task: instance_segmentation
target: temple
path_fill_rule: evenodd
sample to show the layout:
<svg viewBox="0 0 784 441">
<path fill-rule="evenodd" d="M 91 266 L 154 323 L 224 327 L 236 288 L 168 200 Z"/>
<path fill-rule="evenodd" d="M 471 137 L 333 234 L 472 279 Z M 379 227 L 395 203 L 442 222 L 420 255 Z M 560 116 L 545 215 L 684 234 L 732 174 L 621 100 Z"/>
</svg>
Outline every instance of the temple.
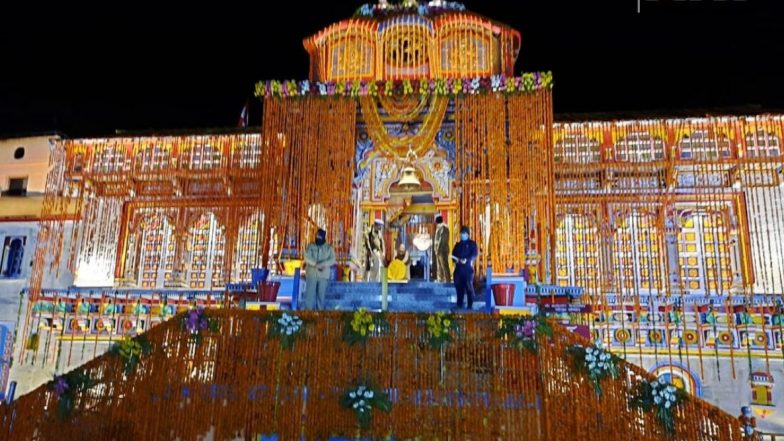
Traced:
<svg viewBox="0 0 784 441">
<path fill-rule="evenodd" d="M 42 201 L 25 309 L 17 325 L 21 343 L 16 349 L 21 365 L 69 367 L 103 352 L 110 342 L 146 331 L 191 306 L 297 310 L 304 282 L 301 265 L 305 247 L 322 227 L 339 259 L 328 293 L 329 309 L 436 310 L 455 302 L 451 287 L 434 280 L 432 243 L 436 216 L 443 218 L 455 243 L 460 226 L 469 226 L 480 248 L 476 284 L 482 311 L 510 315 L 544 311 L 627 359 L 732 413 L 749 404 L 766 428 L 784 431 L 779 380 L 784 374 L 784 161 L 784 115 L 720 115 L 613 120 L 553 119 L 551 72 L 514 73 L 521 49 L 521 33 L 504 24 L 470 12 L 456 2 L 363 5 L 351 18 L 330 25 L 302 42 L 311 59 L 308 80 L 259 81 L 254 92 L 264 105 L 260 128 L 128 134 L 94 139 L 56 139 Z M 410 272 L 397 283 L 372 278 L 367 236 L 377 224 L 384 242 L 384 267 L 401 244 L 411 255 Z M 263 275 L 281 285 L 273 298 L 247 298 Z M 495 285 L 515 286 L 514 299 L 494 296 Z"/>
</svg>

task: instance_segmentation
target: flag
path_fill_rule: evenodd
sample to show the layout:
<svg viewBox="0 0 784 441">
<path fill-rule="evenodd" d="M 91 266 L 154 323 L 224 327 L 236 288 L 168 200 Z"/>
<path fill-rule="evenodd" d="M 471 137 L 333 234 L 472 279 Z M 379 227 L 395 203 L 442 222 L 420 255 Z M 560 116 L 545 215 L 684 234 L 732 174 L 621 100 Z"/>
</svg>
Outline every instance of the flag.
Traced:
<svg viewBox="0 0 784 441">
<path fill-rule="evenodd" d="M 240 127 L 247 127 L 248 125 L 248 112 L 249 102 L 246 102 L 246 103 L 242 110 L 239 118 L 238 125 Z"/>
</svg>

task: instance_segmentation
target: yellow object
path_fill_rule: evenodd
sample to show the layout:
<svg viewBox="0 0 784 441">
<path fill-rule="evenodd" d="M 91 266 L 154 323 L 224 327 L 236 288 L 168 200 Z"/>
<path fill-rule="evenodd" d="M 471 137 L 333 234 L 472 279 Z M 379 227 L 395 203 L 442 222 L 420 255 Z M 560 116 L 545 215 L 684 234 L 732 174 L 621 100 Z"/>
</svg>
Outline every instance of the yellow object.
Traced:
<svg viewBox="0 0 784 441">
<path fill-rule="evenodd" d="M 283 262 L 285 275 L 289 276 L 293 276 L 295 272 L 295 270 L 302 267 L 302 261 L 300 260 L 290 260 Z"/>
<path fill-rule="evenodd" d="M 406 280 L 407 269 L 405 264 L 400 260 L 394 259 L 390 264 L 387 270 L 388 280 L 393 281 L 399 281 Z"/>
</svg>

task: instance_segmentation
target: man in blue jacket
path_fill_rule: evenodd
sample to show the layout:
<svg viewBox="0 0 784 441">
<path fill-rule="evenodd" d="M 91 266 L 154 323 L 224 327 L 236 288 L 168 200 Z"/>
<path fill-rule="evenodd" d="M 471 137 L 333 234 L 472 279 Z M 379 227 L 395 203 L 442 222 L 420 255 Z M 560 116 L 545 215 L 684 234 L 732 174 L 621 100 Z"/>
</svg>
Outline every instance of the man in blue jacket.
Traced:
<svg viewBox="0 0 784 441">
<path fill-rule="evenodd" d="M 468 294 L 467 305 L 469 310 L 472 309 L 474 294 L 474 288 L 473 284 L 474 274 L 474 263 L 478 255 L 478 248 L 476 242 L 470 239 L 470 231 L 468 227 L 463 226 L 460 231 L 460 240 L 454 247 L 452 253 L 452 259 L 456 262 L 454 273 L 454 283 L 457 293 L 457 308 L 463 308 L 465 295 Z"/>
</svg>

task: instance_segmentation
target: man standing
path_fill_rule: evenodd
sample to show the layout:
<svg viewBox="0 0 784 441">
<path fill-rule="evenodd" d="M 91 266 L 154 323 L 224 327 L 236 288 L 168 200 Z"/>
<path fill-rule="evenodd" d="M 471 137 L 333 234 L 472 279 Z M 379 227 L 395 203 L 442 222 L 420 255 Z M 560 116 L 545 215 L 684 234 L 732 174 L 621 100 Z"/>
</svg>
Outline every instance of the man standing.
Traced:
<svg viewBox="0 0 784 441">
<path fill-rule="evenodd" d="M 443 221 L 442 215 L 438 215 L 436 218 L 436 222 L 437 226 L 435 234 L 433 250 L 437 281 L 446 283 L 450 282 L 449 259 L 449 229 Z"/>
<path fill-rule="evenodd" d="M 477 243 L 470 239 L 470 231 L 468 227 L 462 226 L 460 232 L 460 240 L 455 246 L 452 253 L 452 258 L 456 263 L 454 274 L 454 283 L 457 293 L 457 308 L 463 308 L 465 295 L 468 294 L 467 307 L 470 311 L 473 305 L 474 291 L 473 281 L 474 277 L 474 262 L 478 255 Z"/>
<path fill-rule="evenodd" d="M 330 245 L 326 243 L 326 231 L 320 228 L 317 232 L 315 241 L 307 246 L 305 253 L 306 275 L 306 292 L 304 309 L 310 310 L 315 308 L 320 310 L 324 308 L 326 289 L 329 282 L 331 267 L 335 265 L 336 261 L 334 250 Z"/>
<path fill-rule="evenodd" d="M 368 251 L 369 267 L 369 271 L 367 281 L 374 282 L 381 282 L 381 268 L 383 267 L 386 252 L 384 239 L 383 236 L 383 222 L 377 219 L 366 236 L 366 246 Z"/>
</svg>

